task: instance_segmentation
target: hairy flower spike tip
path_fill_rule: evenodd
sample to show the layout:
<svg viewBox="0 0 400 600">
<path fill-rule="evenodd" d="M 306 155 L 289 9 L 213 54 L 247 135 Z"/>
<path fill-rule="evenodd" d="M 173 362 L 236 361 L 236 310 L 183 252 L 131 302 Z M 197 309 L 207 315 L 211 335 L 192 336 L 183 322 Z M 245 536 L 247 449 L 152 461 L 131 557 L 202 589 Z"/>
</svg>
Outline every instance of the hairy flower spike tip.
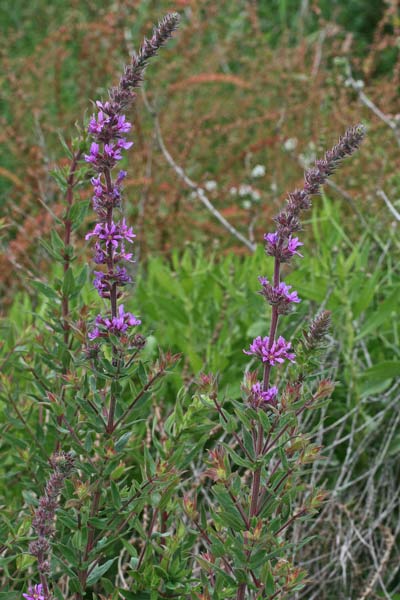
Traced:
<svg viewBox="0 0 400 600">
<path fill-rule="evenodd" d="M 141 85 L 146 67 L 149 60 L 156 55 L 158 50 L 171 38 L 173 33 L 179 25 L 180 17 L 178 13 L 170 13 L 165 16 L 153 30 L 153 36 L 149 39 L 145 38 L 139 52 L 133 56 L 131 64 L 125 67 L 125 71 L 118 86 L 110 89 L 110 103 L 115 106 L 118 106 L 119 110 L 124 109 L 132 103 L 135 97 L 133 90 Z"/>
<path fill-rule="evenodd" d="M 324 340 L 328 332 L 330 326 L 331 320 L 331 315 L 330 311 L 323 311 L 315 317 L 310 326 L 309 331 L 303 333 L 304 341 L 305 346 L 307 350 L 311 351 L 319 347 Z"/>
<path fill-rule="evenodd" d="M 311 196 L 319 193 L 321 186 L 325 184 L 329 176 L 332 175 L 342 160 L 354 153 L 359 147 L 365 135 L 365 129 L 363 125 L 357 125 L 357 126 L 349 128 L 332 149 L 326 152 L 323 158 L 316 160 L 314 166 L 306 171 L 304 175 L 304 187 L 291 192 L 288 196 L 287 205 L 274 219 L 281 239 L 288 238 L 295 232 L 301 229 L 299 217 L 301 211 L 311 208 Z"/>
</svg>

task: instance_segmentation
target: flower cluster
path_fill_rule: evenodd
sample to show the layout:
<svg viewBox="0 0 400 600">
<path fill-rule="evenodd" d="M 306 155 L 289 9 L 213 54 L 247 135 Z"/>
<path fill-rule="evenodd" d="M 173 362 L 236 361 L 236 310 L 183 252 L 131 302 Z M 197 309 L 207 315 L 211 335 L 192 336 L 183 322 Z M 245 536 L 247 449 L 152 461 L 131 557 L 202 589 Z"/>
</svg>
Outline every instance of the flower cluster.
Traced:
<svg viewBox="0 0 400 600">
<path fill-rule="evenodd" d="M 286 314 L 290 309 L 291 304 L 300 302 L 301 301 L 296 291 L 290 291 L 292 286 L 290 286 L 283 282 L 280 282 L 278 286 L 274 287 L 266 278 L 261 276 L 258 278 L 262 288 L 260 294 L 264 296 L 270 305 L 276 306 L 279 314 Z"/>
<path fill-rule="evenodd" d="M 251 407 L 256 409 L 260 407 L 265 408 L 271 405 L 274 406 L 276 403 L 276 398 L 278 393 L 278 389 L 275 385 L 271 387 L 266 390 L 263 390 L 262 382 L 257 382 L 252 386 L 249 401 Z"/>
<path fill-rule="evenodd" d="M 266 336 L 263 338 L 259 336 L 253 340 L 248 351 L 244 350 L 245 354 L 258 356 L 264 363 L 268 363 L 272 366 L 278 363 L 279 364 L 283 363 L 286 359 L 291 362 L 295 362 L 295 355 L 291 350 L 291 343 L 286 341 L 281 335 L 276 341 L 270 342 L 270 337 Z"/>
<path fill-rule="evenodd" d="M 114 209 L 121 209 L 122 183 L 127 174 L 125 170 L 119 170 L 118 174 L 113 180 L 112 171 L 123 157 L 123 151 L 132 147 L 133 143 L 124 136 L 130 132 L 132 126 L 123 112 L 132 104 L 135 98 L 134 89 L 140 84 L 148 61 L 171 36 L 179 21 L 179 15 L 173 13 L 166 16 L 154 30 L 151 40 L 145 40 L 138 54 L 133 56 L 132 63 L 126 67 L 118 86 L 110 89 L 108 102 L 95 102 L 97 111 L 89 120 L 88 131 L 93 140 L 91 144 L 89 153 L 85 155 L 85 159 L 97 173 L 91 180 L 93 188 L 92 202 L 94 211 L 98 214 L 99 220 L 92 231 L 85 236 L 87 240 L 95 237 L 95 249 L 94 260 L 97 265 L 104 265 L 105 271 L 95 271 L 93 284 L 101 297 L 109 299 L 111 307 L 111 316 L 104 317 L 100 315 L 96 318 L 96 325 L 89 335 L 92 340 L 99 337 L 106 337 L 108 333 L 119 335 L 125 334 L 129 328 L 140 324 L 140 320 L 130 313 L 125 313 L 122 304 L 118 310 L 117 301 L 121 294 L 118 289 L 132 282 L 125 266 L 121 266 L 121 262 L 133 262 L 133 253 L 126 249 L 126 244 L 132 244 L 136 236 L 131 227 L 127 226 L 125 219 L 114 221 Z"/>
<path fill-rule="evenodd" d="M 22 593 L 23 597 L 27 600 L 45 600 L 45 597 L 43 592 L 43 588 L 42 584 L 38 584 L 34 586 L 29 588 L 28 593 Z"/>
<path fill-rule="evenodd" d="M 275 256 L 281 262 L 288 262 L 294 255 L 303 256 L 297 250 L 297 248 L 303 245 L 296 236 L 293 238 L 290 234 L 287 239 L 283 239 L 277 231 L 273 233 L 264 234 L 264 239 L 266 242 L 266 253 L 271 256 Z"/>
<path fill-rule="evenodd" d="M 93 340 L 100 337 L 106 337 L 108 333 L 119 335 L 127 332 L 128 328 L 133 326 L 140 325 L 141 321 L 132 314 L 128 312 L 124 312 L 124 306 L 122 303 L 118 309 L 118 315 L 111 318 L 105 318 L 100 315 L 96 316 L 96 326 L 89 334 L 89 338 Z"/>
</svg>

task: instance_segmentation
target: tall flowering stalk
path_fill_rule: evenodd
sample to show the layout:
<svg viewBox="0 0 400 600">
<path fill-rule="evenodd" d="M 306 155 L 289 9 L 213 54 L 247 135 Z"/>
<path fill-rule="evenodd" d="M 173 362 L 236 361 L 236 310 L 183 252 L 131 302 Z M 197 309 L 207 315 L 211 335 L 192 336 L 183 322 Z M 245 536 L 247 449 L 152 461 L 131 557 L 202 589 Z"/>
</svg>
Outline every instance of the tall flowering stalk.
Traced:
<svg viewBox="0 0 400 600">
<path fill-rule="evenodd" d="M 128 122 L 124 113 L 132 104 L 136 96 L 134 89 L 138 87 L 142 81 L 148 61 L 171 36 L 179 21 L 179 14 L 171 13 L 164 18 L 154 30 L 151 39 L 145 39 L 138 54 L 133 56 L 132 63 L 126 67 L 118 85 L 110 90 L 107 102 L 96 101 L 97 111 L 90 120 L 88 131 L 93 140 L 90 149 L 90 153 L 85 155 L 85 160 L 92 165 L 97 174 L 91 180 L 93 187 L 93 208 L 98 216 L 98 221 L 93 230 L 86 235 L 86 239 L 94 239 L 95 245 L 94 262 L 103 269 L 94 271 L 95 277 L 93 283 L 100 296 L 109 300 L 110 308 L 109 314 L 97 316 L 94 327 L 89 333 L 90 340 L 114 336 L 127 339 L 131 329 L 141 323 L 140 319 L 125 310 L 123 304 L 118 304 L 122 288 L 132 281 L 125 265 L 133 260 L 133 255 L 130 249 L 135 237 L 132 227 L 128 226 L 124 218 L 115 220 L 115 209 L 121 209 L 122 191 L 122 183 L 128 172 L 121 170 L 114 176 L 114 171 L 123 157 L 123 151 L 128 149 L 134 144 L 125 137 L 133 126 Z M 111 394 L 110 406 L 108 412 L 107 433 L 113 433 L 116 402 L 115 394 Z M 113 344 L 113 365 L 118 368 L 119 362 L 117 347 Z"/>
<path fill-rule="evenodd" d="M 303 257 L 298 249 L 303 245 L 295 235 L 301 228 L 300 214 L 311 207 L 311 196 L 319 193 L 322 186 L 339 165 L 342 160 L 357 150 L 361 143 L 365 134 L 364 126 L 359 125 L 347 130 L 345 134 L 331 150 L 327 151 L 323 159 L 316 161 L 314 167 L 305 172 L 303 188 L 297 189 L 289 194 L 286 207 L 275 217 L 276 231 L 264 235 L 266 254 L 274 258 L 274 268 L 273 279 L 271 283 L 263 277 L 259 278 L 262 288 L 261 293 L 272 308 L 269 336 L 263 338 L 257 337 L 245 353 L 254 355 L 263 363 L 263 380 L 252 386 L 252 394 L 256 396 L 260 406 L 266 403 L 276 403 L 278 392 L 276 386 L 270 387 L 271 368 L 286 361 L 295 362 L 296 357 L 291 348 L 291 343 L 280 336 L 276 339 L 279 317 L 289 312 L 292 304 L 300 301 L 296 292 L 290 292 L 290 287 L 281 281 L 281 264 L 290 262 L 294 256 Z M 255 517 L 259 509 L 261 473 L 261 466 L 253 473 L 249 519 Z M 255 435 L 255 450 L 258 457 L 266 454 L 264 431 L 260 422 Z M 242 600 L 245 596 L 246 584 L 240 584 L 236 600 Z"/>
<path fill-rule="evenodd" d="M 52 473 L 47 483 L 44 495 L 41 497 L 32 522 L 32 526 L 38 538 L 31 543 L 29 549 L 31 554 L 37 558 L 38 564 L 38 570 L 41 583 L 29 589 L 29 593 L 22 595 L 28 600 L 50 600 L 52 596 L 50 592 L 47 579 L 50 572 L 50 559 L 51 540 L 55 533 L 55 526 L 54 522 L 56 510 L 59 503 L 59 497 L 65 481 L 70 475 L 74 467 L 74 461 L 73 457 L 70 453 L 58 452 L 53 454 L 49 460 L 50 465 L 52 468 Z"/>
<path fill-rule="evenodd" d="M 112 381 L 109 390 L 109 406 L 101 409 L 101 418 L 106 415 L 105 431 L 107 435 L 104 448 L 103 462 L 100 468 L 101 476 L 96 481 L 91 501 L 90 516 L 95 519 L 104 507 L 104 498 L 109 488 L 114 490 L 110 474 L 112 460 L 117 452 L 117 442 L 113 437 L 115 430 L 126 425 L 126 420 L 139 401 L 146 396 L 154 383 L 177 358 L 170 355 L 161 358 L 145 383 L 140 379 L 142 388 L 116 419 L 118 394 L 123 395 L 124 388 L 120 381 L 125 380 L 133 361 L 146 342 L 140 334 L 134 334 L 134 328 L 141 323 L 140 319 L 124 309 L 124 304 L 120 301 L 123 288 L 132 282 L 126 266 L 133 261 L 132 245 L 136 236 L 124 218 L 116 217 L 116 211 L 122 208 L 122 183 L 128 173 L 116 167 L 123 158 L 123 152 L 131 148 L 134 143 L 126 138 L 132 127 L 125 114 L 136 98 L 135 89 L 142 83 L 147 63 L 171 37 L 179 22 L 179 15 L 171 12 L 154 28 L 152 38 L 144 40 L 138 54 L 134 55 L 131 63 L 126 67 L 118 85 L 110 89 L 108 101 L 96 101 L 96 111 L 89 121 L 88 132 L 92 139 L 89 153 L 84 155 L 85 161 L 96 171 L 91 180 L 93 188 L 92 206 L 99 219 L 91 232 L 86 235 L 86 239 L 94 241 L 94 261 L 98 268 L 94 272 L 93 284 L 100 296 L 109 302 L 109 311 L 98 315 L 88 335 L 90 341 L 87 353 L 98 374 L 99 368 Z M 79 587 L 76 598 L 82 600 L 91 574 L 101 557 L 99 553 L 93 555 L 96 545 L 95 525 L 91 522 L 88 526 L 87 540 L 82 554 L 78 571 Z M 107 352 L 101 355 L 100 341 L 111 346 L 112 359 L 111 364 L 105 359 Z M 154 478 L 152 473 L 143 488 L 154 486 Z M 100 414 L 96 406 L 92 404 L 94 411 Z M 110 443 L 110 453 L 105 445 Z M 127 523 L 122 519 L 123 527 Z"/>
<path fill-rule="evenodd" d="M 301 301 L 296 292 L 280 278 L 282 264 L 291 262 L 294 257 L 301 258 L 303 245 L 298 236 L 301 226 L 301 212 L 311 207 L 311 196 L 317 193 L 342 160 L 358 149 L 366 132 L 361 125 L 348 129 L 337 145 L 305 173 L 304 187 L 289 194 L 286 207 L 275 217 L 276 231 L 264 235 L 266 254 L 275 260 L 272 281 L 260 275 L 260 293 L 271 307 L 269 334 L 263 337 L 257 336 L 244 351 L 262 367 L 247 373 L 243 387 L 247 403 L 219 401 L 215 379 L 203 376 L 202 387 L 208 387 L 208 397 L 214 403 L 227 436 L 233 436 L 232 444 L 223 442 L 210 452 L 209 466 L 203 475 L 213 481 L 211 492 L 214 498 L 211 508 L 213 518 L 206 523 L 196 507 L 196 499 L 185 496 L 184 510 L 197 527 L 208 552 L 197 557 L 202 569 L 203 591 L 199 598 L 221 597 L 242 600 L 246 598 L 286 599 L 303 586 L 305 572 L 290 563 L 290 544 L 286 538 L 291 526 L 297 519 L 306 518 L 314 512 L 324 497 L 323 491 L 308 489 L 305 494 L 301 478 L 306 465 L 317 459 L 320 450 L 301 429 L 300 416 L 308 409 L 314 408 L 332 393 L 333 385 L 329 380 L 320 380 L 315 391 L 303 389 L 304 382 L 311 369 L 313 352 L 317 351 L 326 335 L 330 319 L 329 312 L 323 311 L 316 317 L 296 352 L 291 343 L 278 333 L 279 320 Z M 293 364 L 286 386 L 275 371 L 284 364 Z M 233 406 L 241 427 L 238 433 L 228 404 Z M 300 507 L 293 508 L 300 501 Z M 249 480 L 250 489 L 245 483 Z"/>
<path fill-rule="evenodd" d="M 281 336 L 276 341 L 276 336 L 279 317 L 287 313 L 292 303 L 300 301 L 296 292 L 290 293 L 287 285 L 281 281 L 281 264 L 290 262 L 294 256 L 303 257 L 297 249 L 303 245 L 294 234 L 301 229 L 300 215 L 302 211 L 311 208 L 311 196 L 318 193 L 321 187 L 338 166 L 341 160 L 350 155 L 358 148 L 365 134 L 363 126 L 359 126 L 348 129 L 337 145 L 327 152 L 322 160 L 317 160 L 314 167 L 305 172 L 305 186 L 289 194 L 286 208 L 275 217 L 277 228 L 275 232 L 264 234 L 267 255 L 274 257 L 274 267 L 273 282 L 269 283 L 265 278 L 259 278 L 263 288 L 261 292 L 272 308 L 269 336 L 262 339 L 257 337 L 246 353 L 258 355 L 263 364 L 263 380 L 262 385 L 263 393 L 267 392 L 270 382 L 271 367 L 278 363 L 283 363 L 285 359 L 294 362 L 295 354 L 290 351 L 291 343 L 284 340 Z M 256 470 L 253 480 L 252 501 L 252 514 L 256 509 L 260 480 L 260 470 Z M 257 452 L 261 453 L 263 445 L 262 429 L 259 428 L 257 439 Z"/>
</svg>

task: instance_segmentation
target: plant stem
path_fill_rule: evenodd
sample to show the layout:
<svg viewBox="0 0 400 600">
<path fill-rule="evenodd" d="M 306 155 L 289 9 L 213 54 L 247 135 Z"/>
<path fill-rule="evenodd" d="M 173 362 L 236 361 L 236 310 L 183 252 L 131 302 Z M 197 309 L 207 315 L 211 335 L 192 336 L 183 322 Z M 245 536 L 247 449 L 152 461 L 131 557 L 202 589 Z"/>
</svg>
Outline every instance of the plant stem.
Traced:
<svg viewBox="0 0 400 600">
<path fill-rule="evenodd" d="M 64 247 L 63 264 L 64 280 L 70 267 L 71 257 L 69 251 L 69 247 L 71 242 L 72 224 L 70 214 L 73 202 L 73 190 L 75 183 L 75 177 L 77 166 L 82 154 L 80 149 L 73 157 L 71 161 L 67 183 L 67 189 L 65 197 L 66 205 L 66 211 L 63 223 L 64 225 Z M 65 346 L 68 347 L 69 343 L 69 335 L 70 331 L 69 318 L 69 297 L 67 292 L 63 291 L 61 302 L 63 328 L 64 332 L 63 337 Z M 57 424 L 61 427 L 63 419 L 63 414 L 57 417 Z M 59 438 L 56 443 L 56 451 L 60 449 L 61 441 Z M 61 399 L 63 400 L 65 393 L 64 387 L 61 393 Z M 68 372 L 65 366 L 62 371 L 64 375 Z"/>
<path fill-rule="evenodd" d="M 253 517 L 256 516 L 258 511 L 258 504 L 260 491 L 261 475 L 261 466 L 253 473 L 249 519 L 249 523 Z M 275 340 L 279 316 L 277 307 L 273 306 L 270 326 L 268 347 L 271 348 Z M 263 426 L 259 422 L 256 434 L 256 457 L 262 455 L 264 442 L 263 435 Z M 267 391 L 269 387 L 271 365 L 267 362 L 264 367 L 263 380 L 263 390 Z M 274 266 L 274 272 L 273 279 L 274 287 L 278 287 L 280 282 L 280 263 L 279 259 L 275 257 Z M 244 583 L 239 586 L 236 598 L 238 600 L 244 600 L 246 592 L 247 585 Z M 250 557 L 251 550 L 247 552 Z"/>
</svg>

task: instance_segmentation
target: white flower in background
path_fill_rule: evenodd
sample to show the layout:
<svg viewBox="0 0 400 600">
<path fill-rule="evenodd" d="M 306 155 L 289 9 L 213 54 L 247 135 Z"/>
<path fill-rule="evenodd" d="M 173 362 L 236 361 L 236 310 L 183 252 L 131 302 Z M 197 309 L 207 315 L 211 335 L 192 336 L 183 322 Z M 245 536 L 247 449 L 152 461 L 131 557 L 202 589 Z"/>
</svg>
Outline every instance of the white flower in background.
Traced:
<svg viewBox="0 0 400 600">
<path fill-rule="evenodd" d="M 361 90 L 363 89 L 365 85 L 363 80 L 355 80 L 351 78 L 347 79 L 346 79 L 344 83 L 346 87 L 352 87 L 356 90 Z"/>
<path fill-rule="evenodd" d="M 237 195 L 237 188 L 233 186 L 233 187 L 230 188 L 230 195 L 235 196 L 233 195 Z"/>
<path fill-rule="evenodd" d="M 261 198 L 261 196 L 258 190 L 254 190 L 254 188 L 251 193 L 251 198 L 252 196 L 253 201 L 258 202 Z"/>
<path fill-rule="evenodd" d="M 243 208 L 248 210 L 249 209 L 252 207 L 252 204 L 250 200 L 245 200 L 242 202 L 242 206 Z"/>
<path fill-rule="evenodd" d="M 204 185 L 205 189 L 210 192 L 215 190 L 217 187 L 217 182 L 213 180 L 208 180 L 210 181 L 206 181 Z"/>
<path fill-rule="evenodd" d="M 244 197 L 244 196 L 251 195 L 252 191 L 252 187 L 250 185 L 246 184 L 241 184 L 239 187 L 238 192 L 239 196 Z"/>
<path fill-rule="evenodd" d="M 283 146 L 285 150 L 289 152 L 294 150 L 297 146 L 298 142 L 297 138 L 289 138 L 284 142 Z"/>
<path fill-rule="evenodd" d="M 251 173 L 251 177 L 253 178 L 257 178 L 262 177 L 265 175 L 266 171 L 266 169 L 264 165 L 258 164 L 252 169 Z"/>
<path fill-rule="evenodd" d="M 274 193 L 276 193 L 278 191 L 278 187 L 276 182 L 272 182 L 270 186 L 271 191 Z"/>
</svg>

